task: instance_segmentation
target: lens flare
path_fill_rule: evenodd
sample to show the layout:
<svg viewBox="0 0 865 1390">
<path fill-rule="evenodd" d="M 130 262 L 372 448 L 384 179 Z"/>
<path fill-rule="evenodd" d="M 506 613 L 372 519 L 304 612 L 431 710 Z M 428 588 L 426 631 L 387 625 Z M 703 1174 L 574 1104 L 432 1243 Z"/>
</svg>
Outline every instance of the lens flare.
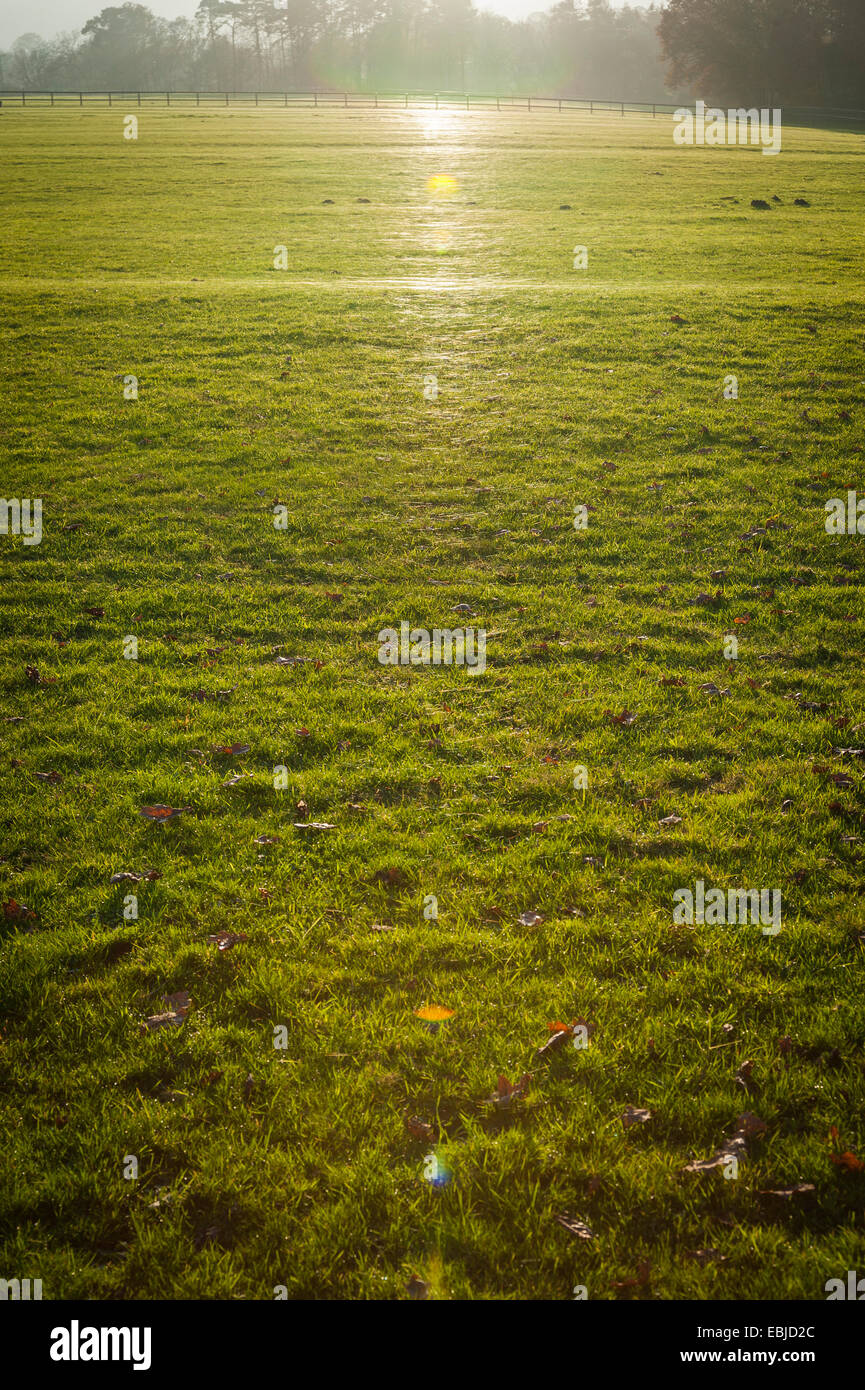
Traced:
<svg viewBox="0 0 865 1390">
<path fill-rule="evenodd" d="M 423 1174 L 427 1182 L 433 1187 L 444 1187 L 450 1182 L 452 1174 L 451 1170 L 441 1155 L 435 1152 L 431 1152 L 425 1157 Z"/>
<path fill-rule="evenodd" d="M 452 176 L 444 174 L 438 174 L 430 177 L 427 181 L 426 187 L 428 192 L 439 194 L 448 194 L 456 192 L 458 185 L 457 180 Z"/>
</svg>

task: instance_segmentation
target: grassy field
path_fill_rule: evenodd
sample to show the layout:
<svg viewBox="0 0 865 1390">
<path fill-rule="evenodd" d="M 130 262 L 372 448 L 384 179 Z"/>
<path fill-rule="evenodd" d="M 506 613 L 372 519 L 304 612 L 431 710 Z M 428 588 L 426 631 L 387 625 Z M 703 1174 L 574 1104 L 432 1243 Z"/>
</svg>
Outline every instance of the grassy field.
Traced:
<svg viewBox="0 0 865 1390">
<path fill-rule="evenodd" d="M 0 536 L 1 799 L 0 1276 L 42 1278 L 44 1298 L 343 1298 L 571 1299 L 580 1285 L 591 1299 L 815 1299 L 863 1258 L 865 1122 L 862 871 L 863 537 L 826 534 L 824 502 L 863 485 L 863 137 L 841 131 L 785 130 L 783 151 L 675 148 L 669 119 L 412 112 L 144 111 L 137 141 L 123 139 L 123 111 L 1 112 L 5 193 L 0 314 L 2 495 L 44 499 L 42 543 Z M 783 929 L 673 922 L 673 893 L 697 882 L 781 892 Z M 485 629 L 487 668 L 380 665 L 378 631 L 399 626 Z M 682 1171 L 724 1149 L 746 1111 L 764 1123 L 745 1122 L 738 1173 Z M 587 1025 L 588 1045 L 539 1054 L 554 1021 Z M 189 1009 L 177 1026 L 146 1027 L 182 991 Z M 509 1105 L 491 1101 L 501 1073 L 513 1081 L 533 1079 Z M 161 825 L 139 815 L 154 803 L 187 810 Z M 416 1013 L 431 1004 L 453 1012 L 437 1029 Z M 587 1239 L 555 1222 L 561 1212 L 589 1226 Z M 244 934 L 227 952 L 209 937 Z M 626 1127 L 626 1106 L 651 1113 Z"/>
</svg>

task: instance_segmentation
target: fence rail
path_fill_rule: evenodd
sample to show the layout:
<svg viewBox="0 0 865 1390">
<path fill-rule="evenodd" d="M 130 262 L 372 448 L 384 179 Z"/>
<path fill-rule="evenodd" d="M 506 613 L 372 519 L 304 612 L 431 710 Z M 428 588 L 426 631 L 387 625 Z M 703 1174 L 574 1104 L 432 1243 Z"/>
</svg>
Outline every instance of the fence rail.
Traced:
<svg viewBox="0 0 865 1390">
<path fill-rule="evenodd" d="M 594 98 L 452 93 L 350 93 L 325 90 L 301 92 L 233 91 L 229 92 L 169 91 L 25 91 L 0 90 L 0 104 L 25 107 L 86 106 L 239 106 L 301 108 L 359 108 L 392 109 L 415 107 L 439 110 L 511 110 L 603 113 L 664 115 L 682 109 L 683 103 L 665 102 L 633 102 Z M 865 111 L 857 109 L 787 106 L 781 109 L 787 119 L 803 118 L 865 121 Z"/>
</svg>

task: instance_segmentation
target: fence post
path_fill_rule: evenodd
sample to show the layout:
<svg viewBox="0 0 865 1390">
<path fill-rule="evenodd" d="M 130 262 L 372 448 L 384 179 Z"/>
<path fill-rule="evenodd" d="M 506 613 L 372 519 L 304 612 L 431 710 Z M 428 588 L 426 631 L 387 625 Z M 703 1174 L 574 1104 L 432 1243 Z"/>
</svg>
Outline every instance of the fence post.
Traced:
<svg viewBox="0 0 865 1390">
<path fill-rule="evenodd" d="M 83 94 L 79 92 L 79 103 L 82 107 L 83 105 Z"/>
<path fill-rule="evenodd" d="M 531 107 L 531 97 L 528 97 L 528 111 L 530 112 L 532 108 Z"/>
<path fill-rule="evenodd" d="M 656 107 L 655 103 L 653 103 L 652 110 L 653 120 L 655 117 L 656 111 Z"/>
<path fill-rule="evenodd" d="M 54 94 L 52 90 L 51 95 L 51 103 L 50 103 L 53 108 L 54 105 Z"/>
<path fill-rule="evenodd" d="M 344 92 L 344 107 L 347 108 L 348 106 L 348 94 Z"/>
<path fill-rule="evenodd" d="M 108 95 L 108 102 L 109 106 L 112 106 L 112 94 L 109 90 Z"/>
<path fill-rule="evenodd" d="M 200 106 L 200 93 L 196 92 L 196 106 Z"/>
<path fill-rule="evenodd" d="M 317 92 L 318 91 L 314 92 L 314 105 L 316 108 L 318 104 L 317 99 Z"/>
<path fill-rule="evenodd" d="M 560 114 L 562 110 L 562 103 L 561 99 L 559 99 L 558 104 L 558 110 Z"/>
<path fill-rule="evenodd" d="M 140 90 L 137 94 L 137 104 L 140 108 L 141 104 L 141 95 Z"/>
<path fill-rule="evenodd" d="M 593 114 L 593 101 L 590 101 L 590 114 Z"/>
<path fill-rule="evenodd" d="M 258 101 L 259 95 L 257 91 L 256 90 L 255 97 L 255 105 L 258 106 Z"/>
<path fill-rule="evenodd" d="M 623 118 L 624 114 L 624 104 L 622 101 L 621 106 L 621 115 Z"/>
<path fill-rule="evenodd" d="M 228 106 L 229 104 L 229 95 L 227 91 L 225 94 L 225 105 Z"/>
<path fill-rule="evenodd" d="M 166 92 L 166 102 L 167 106 L 170 106 L 170 92 Z"/>
</svg>

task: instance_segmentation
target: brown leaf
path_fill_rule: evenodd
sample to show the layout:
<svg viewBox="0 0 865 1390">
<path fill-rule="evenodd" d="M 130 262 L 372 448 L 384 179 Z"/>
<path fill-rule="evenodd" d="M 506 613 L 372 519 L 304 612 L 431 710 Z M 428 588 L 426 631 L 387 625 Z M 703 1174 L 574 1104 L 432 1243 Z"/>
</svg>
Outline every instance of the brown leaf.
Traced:
<svg viewBox="0 0 865 1390">
<path fill-rule="evenodd" d="M 217 944 L 219 953 L 224 953 L 231 949 L 237 944 L 248 941 L 248 935 L 245 933 L 234 933 L 223 929 L 207 938 L 208 942 L 212 944 Z"/>
<path fill-rule="evenodd" d="M 525 911 L 518 919 L 518 923 L 526 927 L 533 927 L 541 924 L 544 920 L 543 916 L 533 911 Z"/>
<path fill-rule="evenodd" d="M 860 1159 L 851 1151 L 847 1150 L 840 1154 L 834 1153 L 830 1154 L 830 1161 L 846 1173 L 865 1171 L 865 1163 Z"/>
<path fill-rule="evenodd" d="M 184 1021 L 191 1005 L 190 997 L 187 991 L 182 991 L 164 997 L 162 1002 L 167 1006 L 163 1013 L 148 1017 L 141 1026 L 142 1032 L 151 1031 L 164 1027 L 173 1027 L 180 1026 Z"/>
<path fill-rule="evenodd" d="M 622 727 L 628 726 L 634 723 L 639 716 L 625 708 L 618 716 L 608 709 L 603 712 L 605 716 L 609 721 Z"/>
<path fill-rule="evenodd" d="M 421 1140 L 430 1141 L 434 1139 L 434 1132 L 433 1127 L 416 1116 L 405 1114 L 404 1121 L 407 1130 L 412 1137 Z"/>
<path fill-rule="evenodd" d="M 736 1072 L 734 1079 L 736 1084 L 750 1094 L 758 1095 L 760 1091 L 759 1085 L 753 1077 L 752 1074 L 755 1063 L 749 1060 L 743 1063 Z"/>
<path fill-rule="evenodd" d="M 735 1137 L 741 1136 L 747 1139 L 761 1137 L 768 1132 L 768 1124 L 751 1112 L 744 1112 L 737 1117 L 736 1124 Z"/>
<path fill-rule="evenodd" d="M 29 922 L 35 922 L 37 918 L 36 912 L 13 898 L 3 902 L 3 913 L 6 920 L 18 923 Z"/>
<path fill-rule="evenodd" d="M 645 1123 L 652 1118 L 652 1112 L 647 1109 L 642 1109 L 628 1105 L 625 1109 L 622 1116 L 623 1125 L 626 1130 L 634 1125 Z"/>
<path fill-rule="evenodd" d="M 620 1281 L 611 1281 L 610 1287 L 619 1290 L 625 1290 L 648 1286 L 650 1279 L 650 1264 L 649 1260 L 643 1260 L 638 1267 L 636 1276 Z"/>
<path fill-rule="evenodd" d="M 494 1104 L 501 1108 L 508 1108 L 512 1101 L 523 1098 L 527 1092 L 532 1079 L 531 1074 L 524 1073 L 517 1083 L 512 1083 L 503 1075 L 499 1074 L 496 1091 L 485 1103 Z"/>
<path fill-rule="evenodd" d="M 559 1213 L 554 1216 L 554 1221 L 578 1239 L 589 1240 L 594 1239 L 594 1233 L 588 1225 L 567 1213 Z"/>
<path fill-rule="evenodd" d="M 789 1202 L 795 1200 L 806 1200 L 812 1197 L 816 1192 L 815 1184 L 808 1183 L 799 1183 L 787 1188 L 774 1190 L 759 1190 L 757 1195 L 766 1200 L 781 1202 Z"/>
</svg>

